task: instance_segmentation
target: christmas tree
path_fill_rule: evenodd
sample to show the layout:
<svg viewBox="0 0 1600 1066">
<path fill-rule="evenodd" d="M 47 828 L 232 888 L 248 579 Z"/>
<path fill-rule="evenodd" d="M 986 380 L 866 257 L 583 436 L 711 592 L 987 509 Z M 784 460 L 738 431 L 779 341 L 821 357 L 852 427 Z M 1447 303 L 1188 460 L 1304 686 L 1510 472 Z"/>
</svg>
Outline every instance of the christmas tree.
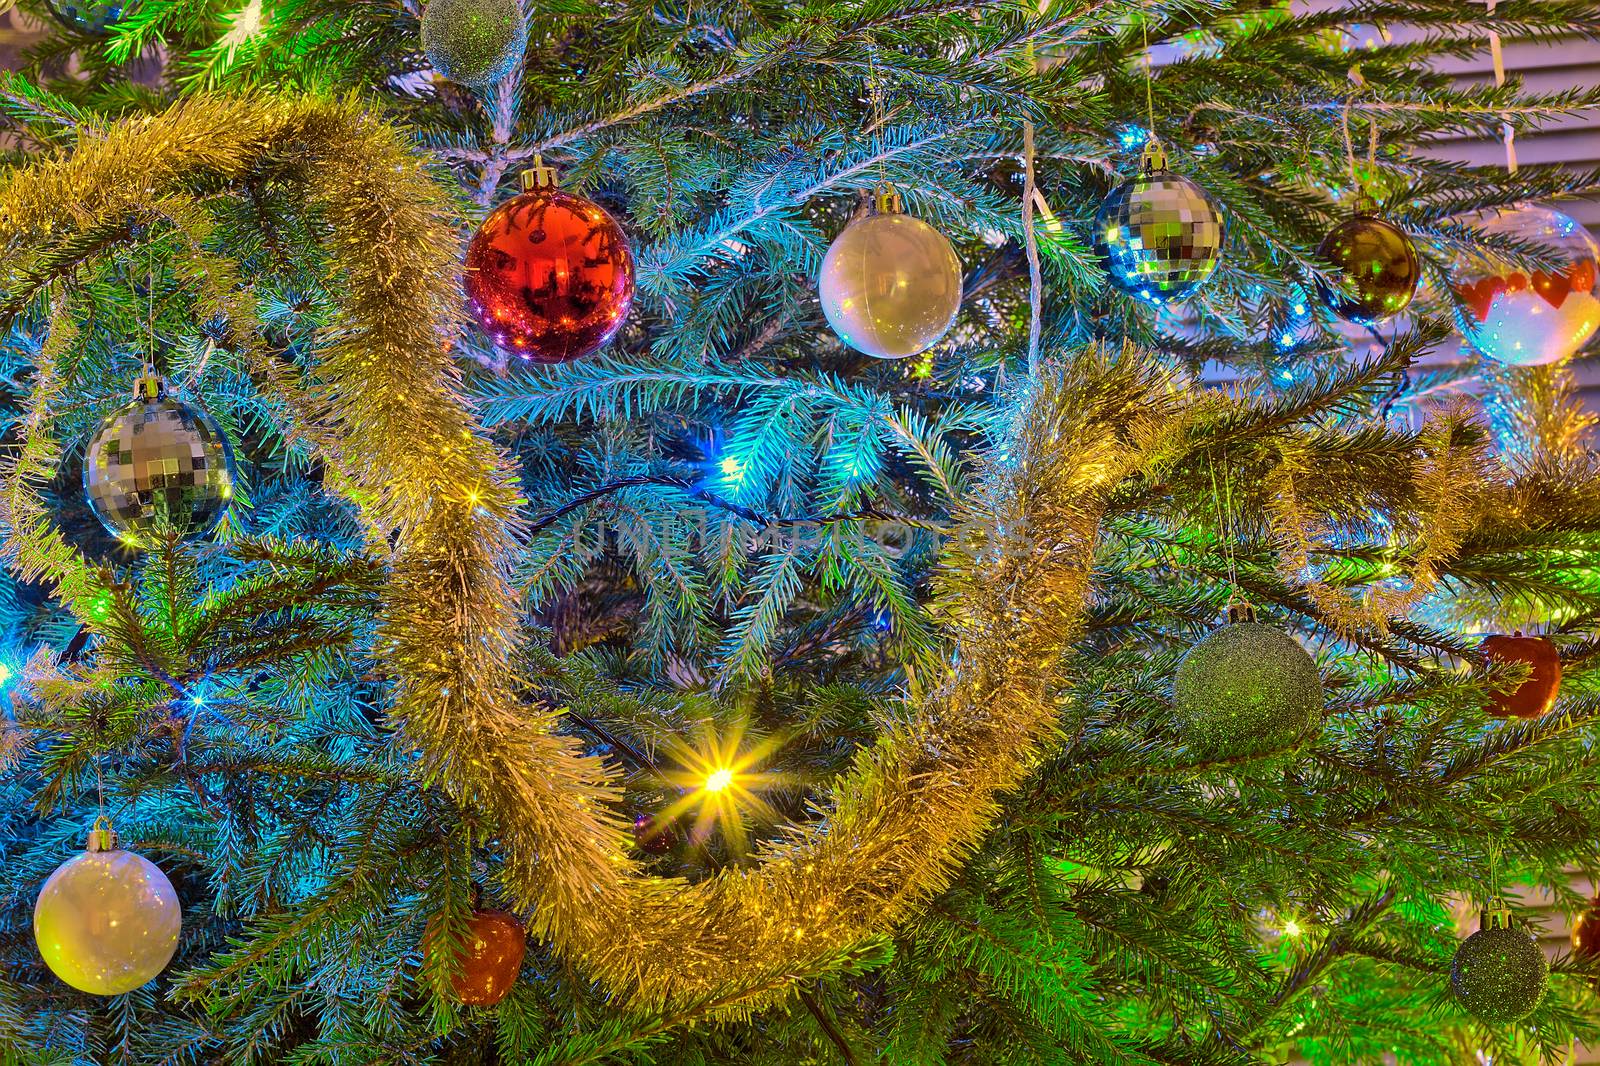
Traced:
<svg viewBox="0 0 1600 1066">
<path fill-rule="evenodd" d="M 1422 1063 L 1554 1061 L 1600 1033 L 1600 912 L 1547 962 L 1527 893 L 1583 913 L 1571 875 L 1600 875 L 1600 477 L 1569 367 L 1600 326 L 1595 244 L 1552 207 L 1600 188 L 1600 173 L 1451 164 L 1424 149 L 1443 136 L 1507 137 L 1600 104 L 1600 92 L 1455 82 L 1439 64 L 1506 39 L 1600 38 L 1592 0 L 1385 1 L 1314 10 L 1273 0 L 704 2 L 239 0 L 21 1 L 50 27 L 0 81 L 8 168 L 0 187 L 3 432 L 0 609 L 0 1063 Z"/>
</svg>

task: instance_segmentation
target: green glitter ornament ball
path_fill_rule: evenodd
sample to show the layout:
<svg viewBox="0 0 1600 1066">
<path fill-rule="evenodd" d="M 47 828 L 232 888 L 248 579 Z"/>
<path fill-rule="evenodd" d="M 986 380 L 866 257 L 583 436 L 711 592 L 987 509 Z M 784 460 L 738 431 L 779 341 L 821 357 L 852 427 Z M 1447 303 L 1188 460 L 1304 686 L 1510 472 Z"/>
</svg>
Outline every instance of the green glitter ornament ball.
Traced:
<svg viewBox="0 0 1600 1066">
<path fill-rule="evenodd" d="M 1192 746 L 1207 753 L 1247 755 L 1289 745 L 1320 725 L 1325 697 L 1315 661 L 1292 636 L 1272 626 L 1246 621 L 1221 626 L 1194 645 L 1179 664 L 1174 683 L 1176 713 Z"/>
<path fill-rule="evenodd" d="M 1464 1008 L 1482 1022 L 1499 1025 L 1516 1021 L 1527 1016 L 1537 1008 L 1545 993 L 1549 967 L 1541 947 L 1524 930 L 1508 927 L 1485 926 L 1459 945 L 1452 964 L 1451 987 Z"/>
<path fill-rule="evenodd" d="M 422 17 L 421 35 L 423 47 L 433 68 L 444 77 L 469 87 L 484 88 L 496 83 L 512 71 L 522 59 L 528 41 L 528 30 L 516 0 L 430 0 Z"/>
</svg>

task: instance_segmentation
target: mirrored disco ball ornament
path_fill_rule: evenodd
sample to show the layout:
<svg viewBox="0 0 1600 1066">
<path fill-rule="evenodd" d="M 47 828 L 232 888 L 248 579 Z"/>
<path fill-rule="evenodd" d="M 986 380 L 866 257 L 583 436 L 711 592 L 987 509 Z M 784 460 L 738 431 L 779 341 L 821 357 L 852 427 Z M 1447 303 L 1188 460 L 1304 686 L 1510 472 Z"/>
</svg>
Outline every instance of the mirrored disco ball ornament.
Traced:
<svg viewBox="0 0 1600 1066">
<path fill-rule="evenodd" d="M 1517 1021 L 1533 1013 L 1545 996 L 1549 969 L 1542 947 L 1527 932 L 1512 925 L 1508 913 L 1485 914 L 1480 930 L 1461 943 L 1452 961 L 1451 987 L 1464 1008 L 1484 1023 L 1499 1025 Z"/>
<path fill-rule="evenodd" d="M 188 540 L 211 533 L 228 508 L 233 492 L 232 452 L 229 442 L 209 415 L 164 395 L 159 379 L 145 375 L 136 386 L 136 400 L 106 420 L 87 446 L 84 468 L 84 490 L 92 510 L 111 534 L 136 547 L 146 547 L 159 537 L 174 533 Z"/>
<path fill-rule="evenodd" d="M 91 833 L 86 851 L 60 866 L 44 883 L 34 909 L 34 933 L 40 954 L 55 975 L 73 988 L 99 996 L 115 996 L 145 985 L 166 967 L 176 951 L 181 927 L 181 908 L 172 884 L 159 868 L 138 854 L 121 849 L 108 823 L 103 818 Z"/>
<path fill-rule="evenodd" d="M 1180 662 L 1174 680 L 1174 711 L 1186 738 L 1195 749 L 1212 754 L 1246 755 L 1287 746 L 1320 728 L 1324 705 L 1324 691 L 1315 661 L 1293 636 L 1273 626 L 1257 623 L 1249 608 L 1230 609 L 1230 623 L 1211 632 L 1194 645 Z"/>
<path fill-rule="evenodd" d="M 507 76 L 522 60 L 528 40 L 528 30 L 516 0 L 429 0 L 421 21 L 421 41 L 431 66 L 445 78 L 470 87 L 485 88 Z"/>
<path fill-rule="evenodd" d="M 1127 294 L 1162 304 L 1187 298 L 1212 275 L 1221 260 L 1225 229 L 1221 212 L 1207 192 L 1194 181 L 1165 169 L 1167 160 L 1161 146 L 1153 141 L 1146 148 L 1141 164 L 1142 174 L 1114 189 L 1101 204 L 1094 221 L 1093 247 L 1112 282 Z"/>
<path fill-rule="evenodd" d="M 1420 263 L 1412 241 L 1404 231 L 1371 211 L 1363 210 L 1334 227 L 1325 237 L 1317 250 L 1317 257 L 1335 269 L 1341 287 L 1320 286 L 1321 299 L 1339 316 L 1354 322 L 1379 323 L 1403 311 L 1414 297 L 1421 276 Z"/>
<path fill-rule="evenodd" d="M 475 233 L 467 250 L 464 283 L 469 309 L 482 329 L 500 348 L 535 363 L 556 364 L 588 356 L 611 341 L 624 325 L 634 294 L 633 261 L 625 233 L 612 217 L 595 202 L 556 190 L 554 171 L 540 163 L 523 174 L 523 192 L 495 208 Z"/>
<path fill-rule="evenodd" d="M 107 36 L 115 26 L 138 7 L 137 0 L 125 3 L 121 0 L 112 0 L 108 2 L 93 2 L 89 0 L 47 0 L 47 8 L 56 21 L 71 32 L 92 36 Z"/>
<path fill-rule="evenodd" d="M 920 354 L 936 344 L 953 326 L 959 313 L 963 289 L 961 262 L 949 240 L 930 224 L 904 213 L 899 194 L 885 187 L 878 192 L 872 213 L 848 225 L 829 246 L 819 274 L 819 296 L 826 319 L 838 337 L 853 349 L 880 359 L 900 359 Z"/>
<path fill-rule="evenodd" d="M 1464 308 L 1460 317 L 1465 338 L 1481 355 L 1503 364 L 1520 366 L 1554 364 L 1571 356 L 1600 329 L 1600 300 L 1595 292 L 1600 278 L 1600 248 L 1582 224 L 1564 213 L 1543 206 L 1527 205 L 1478 217 L 1474 224 L 1481 232 L 1516 239 L 1541 247 L 1549 264 L 1544 270 L 1528 271 L 1497 257 L 1486 249 L 1461 258 L 1454 269 L 1454 289 Z"/>
</svg>

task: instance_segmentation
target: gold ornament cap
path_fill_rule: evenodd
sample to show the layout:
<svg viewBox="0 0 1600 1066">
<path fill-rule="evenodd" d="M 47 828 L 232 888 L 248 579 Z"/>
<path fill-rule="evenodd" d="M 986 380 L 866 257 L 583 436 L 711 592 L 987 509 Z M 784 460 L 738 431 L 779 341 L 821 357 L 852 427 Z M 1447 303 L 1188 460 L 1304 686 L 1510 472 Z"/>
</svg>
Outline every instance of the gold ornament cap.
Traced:
<svg viewBox="0 0 1600 1066">
<path fill-rule="evenodd" d="M 559 183 L 556 168 L 544 164 L 541 153 L 535 153 L 534 166 L 521 172 L 520 179 L 523 192 L 531 192 L 543 189 L 555 189 Z"/>
<path fill-rule="evenodd" d="M 1482 912 L 1480 918 L 1480 930 L 1501 929 L 1509 929 L 1514 928 L 1515 924 L 1512 911 L 1502 904 L 1492 907 L 1486 907 Z"/>
<path fill-rule="evenodd" d="M 1228 624 L 1255 623 L 1257 619 L 1256 611 L 1253 605 L 1243 600 L 1233 600 L 1229 605 L 1227 612 Z"/>
<path fill-rule="evenodd" d="M 106 852 L 119 850 L 120 845 L 118 837 L 108 817 L 102 814 L 97 819 L 88 836 L 85 850 L 90 853 Z"/>
<path fill-rule="evenodd" d="M 898 214 L 904 214 L 903 198 L 895 187 L 887 183 L 881 183 L 875 188 L 872 206 L 872 213 L 881 215 Z"/>
<path fill-rule="evenodd" d="M 1147 140 L 1141 155 L 1140 167 L 1143 173 L 1152 174 L 1164 171 L 1168 168 L 1168 160 L 1164 147 L 1157 137 L 1152 133 Z"/>
<path fill-rule="evenodd" d="M 136 400 L 151 401 L 160 399 L 165 390 L 163 381 L 160 377 L 152 372 L 145 372 L 135 381 L 134 394 Z"/>
</svg>

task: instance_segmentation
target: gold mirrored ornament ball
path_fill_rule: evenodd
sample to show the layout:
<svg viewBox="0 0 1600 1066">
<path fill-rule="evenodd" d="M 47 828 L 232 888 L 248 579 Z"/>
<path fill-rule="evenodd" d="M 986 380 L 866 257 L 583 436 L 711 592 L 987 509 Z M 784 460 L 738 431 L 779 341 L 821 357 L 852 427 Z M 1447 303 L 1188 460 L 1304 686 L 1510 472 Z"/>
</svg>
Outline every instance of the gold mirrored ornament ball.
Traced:
<svg viewBox="0 0 1600 1066">
<path fill-rule="evenodd" d="M 1420 279 L 1420 263 L 1410 237 L 1390 222 L 1370 212 L 1361 212 L 1339 224 L 1324 238 L 1317 252 L 1318 257 L 1337 270 L 1341 283 L 1337 290 L 1327 286 L 1320 287 L 1323 299 L 1338 315 L 1348 320 L 1366 323 L 1382 322 L 1403 311 L 1413 298 Z"/>
<path fill-rule="evenodd" d="M 181 927 L 181 910 L 173 885 L 160 869 L 138 854 L 121 849 L 111 828 L 96 824 L 85 852 L 63 864 L 47 879 L 37 898 L 34 914 L 34 931 L 39 952 L 53 973 L 65 983 L 86 993 L 103 996 L 119 995 L 145 985 L 166 967 L 176 951 Z"/>
<path fill-rule="evenodd" d="M 842 341 L 860 352 L 877 358 L 898 359 L 920 354 L 938 342 L 956 322 L 962 295 L 962 266 L 949 240 L 927 223 L 903 213 L 897 193 L 881 192 L 874 212 L 850 225 L 831 244 L 822 265 L 818 289 L 827 321 Z"/>
<path fill-rule="evenodd" d="M 1167 158 L 1161 143 L 1152 137 L 1142 154 L 1140 174 L 1114 189 L 1099 206 L 1093 226 L 1093 248 L 1113 285 L 1127 294 L 1158 305 L 1186 299 L 1208 280 L 1221 261 L 1226 234 L 1225 220 L 1217 204 L 1200 184 L 1167 169 Z"/>
</svg>

